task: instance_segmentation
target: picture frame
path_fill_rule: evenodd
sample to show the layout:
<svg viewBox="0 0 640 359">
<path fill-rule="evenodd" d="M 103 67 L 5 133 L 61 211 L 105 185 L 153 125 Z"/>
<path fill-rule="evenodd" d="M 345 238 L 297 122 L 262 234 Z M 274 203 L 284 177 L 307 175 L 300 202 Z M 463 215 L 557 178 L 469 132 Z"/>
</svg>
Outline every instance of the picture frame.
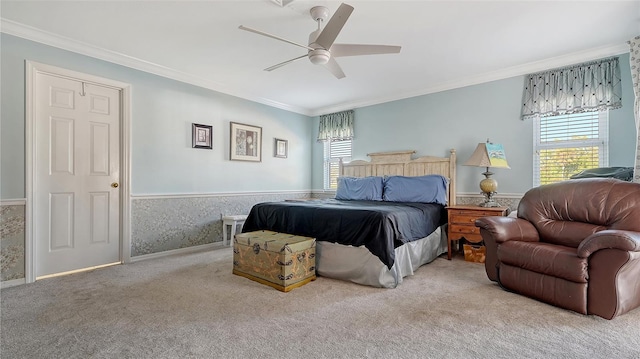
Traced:
<svg viewBox="0 0 640 359">
<path fill-rule="evenodd" d="M 274 157 L 281 158 L 287 158 L 288 154 L 288 142 L 287 140 L 275 138 L 274 145 Z"/>
<path fill-rule="evenodd" d="M 213 126 L 200 124 L 192 123 L 192 148 L 211 149 L 213 148 L 213 142 L 212 138 L 213 134 Z"/>
<path fill-rule="evenodd" d="M 261 162 L 262 158 L 262 127 L 233 122 L 230 122 L 230 160 Z"/>
</svg>

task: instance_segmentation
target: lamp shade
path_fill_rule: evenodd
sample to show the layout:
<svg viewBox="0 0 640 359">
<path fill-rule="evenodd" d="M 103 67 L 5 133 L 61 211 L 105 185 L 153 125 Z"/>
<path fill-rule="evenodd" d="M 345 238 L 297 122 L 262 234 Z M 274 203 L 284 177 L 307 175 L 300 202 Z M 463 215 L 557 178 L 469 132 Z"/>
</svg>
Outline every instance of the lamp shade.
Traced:
<svg viewBox="0 0 640 359">
<path fill-rule="evenodd" d="M 492 168 L 510 168 L 507 162 L 502 144 L 488 143 L 479 143 L 471 156 L 463 165 L 468 166 L 472 166 Z"/>
</svg>

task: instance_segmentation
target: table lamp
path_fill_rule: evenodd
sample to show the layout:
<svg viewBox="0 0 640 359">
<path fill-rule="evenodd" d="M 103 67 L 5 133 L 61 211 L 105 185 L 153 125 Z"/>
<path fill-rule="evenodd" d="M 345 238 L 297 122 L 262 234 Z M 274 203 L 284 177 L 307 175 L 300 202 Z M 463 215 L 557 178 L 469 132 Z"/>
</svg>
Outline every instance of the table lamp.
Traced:
<svg viewBox="0 0 640 359">
<path fill-rule="evenodd" d="M 480 188 L 485 198 L 484 202 L 478 205 L 482 207 L 498 207 L 501 205 L 493 199 L 496 192 L 498 185 L 497 181 L 490 177 L 494 174 L 488 169 L 493 168 L 510 168 L 507 162 L 503 147 L 501 144 L 490 143 L 488 139 L 486 143 L 479 143 L 472 155 L 463 165 L 468 166 L 486 167 L 486 171 L 482 174 L 486 177 L 480 183 Z"/>
</svg>

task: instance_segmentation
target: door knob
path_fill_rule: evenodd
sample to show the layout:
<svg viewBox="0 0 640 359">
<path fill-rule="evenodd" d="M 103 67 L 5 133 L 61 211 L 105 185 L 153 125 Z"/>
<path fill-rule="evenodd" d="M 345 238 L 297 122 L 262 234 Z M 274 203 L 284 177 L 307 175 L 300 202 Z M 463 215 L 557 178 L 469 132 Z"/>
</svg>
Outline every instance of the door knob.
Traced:
<svg viewBox="0 0 640 359">
<path fill-rule="evenodd" d="M 111 187 L 116 188 L 120 185 L 116 182 L 115 182 L 111 184 Z"/>
</svg>

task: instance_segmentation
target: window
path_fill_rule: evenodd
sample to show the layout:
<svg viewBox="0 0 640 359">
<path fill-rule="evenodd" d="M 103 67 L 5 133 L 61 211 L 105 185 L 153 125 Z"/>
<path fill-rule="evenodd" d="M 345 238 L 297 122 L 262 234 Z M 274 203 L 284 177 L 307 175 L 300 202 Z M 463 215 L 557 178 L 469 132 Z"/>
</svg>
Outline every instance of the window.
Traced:
<svg viewBox="0 0 640 359">
<path fill-rule="evenodd" d="M 608 110 L 600 111 L 585 112 L 538 118 L 534 119 L 534 186 L 556 182 L 568 179 L 572 175 L 585 169 L 608 166 Z"/>
<path fill-rule="evenodd" d="M 351 160 L 352 152 L 352 140 L 337 140 L 333 141 L 329 140 L 324 142 L 324 189 L 337 189 L 337 180 L 339 173 L 339 163 L 340 159 L 345 162 Z"/>
</svg>

